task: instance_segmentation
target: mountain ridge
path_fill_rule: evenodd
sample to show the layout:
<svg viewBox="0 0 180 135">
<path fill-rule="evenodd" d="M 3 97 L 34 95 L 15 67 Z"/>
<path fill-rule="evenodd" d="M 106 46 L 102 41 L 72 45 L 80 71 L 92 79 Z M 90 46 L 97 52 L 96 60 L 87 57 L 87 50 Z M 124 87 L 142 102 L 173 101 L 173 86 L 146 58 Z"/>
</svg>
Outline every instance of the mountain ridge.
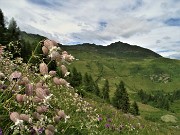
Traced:
<svg viewBox="0 0 180 135">
<path fill-rule="evenodd" d="M 93 44 L 87 43 L 80 44 L 74 45 L 62 45 L 61 47 L 70 50 L 68 49 L 73 50 L 75 49 L 81 51 L 92 52 L 92 51 L 96 52 L 100 54 L 105 54 L 114 57 L 127 57 L 133 58 L 131 57 L 138 58 L 149 58 L 153 57 L 154 58 L 158 58 L 163 57 L 157 53 L 153 52 L 152 50 L 135 45 L 132 45 L 118 41 L 119 42 L 112 43 L 109 45 L 105 46 Z"/>
<path fill-rule="evenodd" d="M 89 43 L 85 43 L 73 45 L 63 45 L 59 43 L 62 49 L 70 51 L 76 50 L 86 52 L 95 52 L 103 55 L 107 55 L 112 57 L 135 58 L 158 58 L 162 57 L 161 55 L 149 49 L 141 47 L 137 45 L 131 45 L 127 43 L 124 43 L 120 41 L 116 42 L 106 46 L 93 44 Z M 23 31 L 22 33 L 21 31 L 21 38 L 27 40 L 25 41 L 31 42 L 37 40 L 37 41 L 47 37 L 45 37 L 37 34 L 30 34 Z"/>
</svg>

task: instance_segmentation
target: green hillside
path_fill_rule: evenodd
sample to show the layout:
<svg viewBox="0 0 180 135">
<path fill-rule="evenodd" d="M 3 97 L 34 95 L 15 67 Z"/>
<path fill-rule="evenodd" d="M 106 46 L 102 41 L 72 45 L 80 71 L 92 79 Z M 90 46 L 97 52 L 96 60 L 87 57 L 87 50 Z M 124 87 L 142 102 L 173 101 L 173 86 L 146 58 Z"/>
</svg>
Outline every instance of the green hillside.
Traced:
<svg viewBox="0 0 180 135">
<path fill-rule="evenodd" d="M 157 57 L 161 57 L 160 55 L 148 49 L 143 48 L 135 45 L 130 45 L 126 43 L 121 42 L 119 41 L 106 46 L 104 46 L 92 44 L 87 43 L 76 45 L 63 46 L 63 48 L 70 50 L 90 52 L 95 53 L 93 52 L 100 54 L 108 56 L 122 58 L 122 57 L 127 58 L 144 58 Z"/>
<path fill-rule="evenodd" d="M 114 43 L 106 47 L 102 46 L 88 45 L 66 46 L 62 46 L 62 49 L 66 50 L 76 57 L 77 61 L 71 65 L 76 67 L 83 73 L 88 72 L 92 74 L 95 79 L 99 81 L 100 85 L 104 79 L 109 79 L 112 85 L 119 82 L 119 80 L 124 80 L 130 91 L 136 91 L 142 89 L 147 91 L 160 90 L 169 91 L 173 91 L 180 88 L 180 83 L 179 85 L 180 77 L 180 60 L 174 60 L 162 57 L 154 52 L 150 51 L 150 50 L 139 47 L 127 45 L 127 50 L 126 47 L 122 47 L 123 49 L 121 50 L 121 45 L 117 44 L 117 48 Z M 114 56 L 110 54 L 110 56 L 109 52 L 114 53 Z M 124 46 L 127 44 L 122 44 Z M 132 49 L 135 48 L 135 50 Z M 139 50 L 139 54 L 138 51 L 136 51 Z M 113 87 L 112 90 L 113 93 Z"/>
<path fill-rule="evenodd" d="M 44 39 L 45 39 L 45 37 L 37 34 L 32 34 L 24 32 L 26 31 L 21 31 L 20 34 L 20 38 L 26 41 L 27 42 L 29 42 L 31 44 L 35 42 L 38 42 Z"/>
<path fill-rule="evenodd" d="M 92 44 L 84 43 L 86 44 L 69 46 L 59 44 L 62 49 L 73 55 L 77 59 L 68 67 L 71 68 L 76 67 L 83 76 L 86 72 L 92 75 L 93 79 L 97 82 L 101 90 L 106 79 L 110 80 L 109 81 L 110 89 L 110 99 L 114 94 L 116 87 L 121 80 L 123 80 L 126 88 L 130 97 L 130 101 L 138 101 L 138 105 L 140 110 L 141 117 L 145 120 L 145 124 L 148 120 L 148 124 L 153 124 L 151 131 L 145 131 L 152 135 L 155 132 L 153 128 L 157 126 L 159 131 L 158 134 L 175 134 L 179 134 L 179 128 L 176 127 L 180 124 L 180 110 L 178 105 L 180 100 L 176 100 L 172 103 L 171 103 L 169 111 L 153 106 L 153 103 L 145 104 L 140 101 L 137 93 L 141 89 L 147 93 L 151 93 L 159 91 L 163 91 L 163 92 L 171 95 L 174 91 L 180 89 L 180 61 L 171 59 L 165 58 L 154 52 L 148 49 L 142 48 L 138 46 L 134 46 L 124 43 L 120 42 L 116 42 L 111 44 L 107 46 L 103 46 Z M 113 109 L 103 101 L 95 96 L 90 94 L 86 99 L 93 103 L 97 107 L 107 109 L 111 112 Z M 22 36 L 25 41 L 31 40 L 32 41 L 37 41 L 43 38 L 38 35 L 30 35 L 26 33 L 22 33 L 25 34 Z M 176 122 L 162 122 L 161 116 L 171 115 L 176 118 Z M 117 117 L 122 117 L 120 112 Z M 103 110 L 100 111 L 103 113 Z M 168 131 L 172 130 L 172 132 Z"/>
<path fill-rule="evenodd" d="M 112 97 L 116 88 L 116 86 L 121 79 L 125 82 L 127 90 L 130 95 L 130 99 L 136 101 L 138 100 L 137 93 L 141 88 L 148 93 L 159 91 L 164 91 L 164 93 L 171 93 L 176 90 L 180 90 L 180 61 L 161 57 L 161 56 L 147 49 L 144 49 L 140 47 L 135 46 L 131 46 L 127 44 L 123 44 L 121 48 L 120 42 L 117 42 L 106 47 L 87 44 L 80 45 L 74 46 L 62 46 L 62 48 L 66 50 L 78 59 L 70 66 L 75 66 L 79 71 L 83 73 L 87 72 L 92 75 L 92 76 L 98 83 L 101 88 L 102 88 L 106 78 L 110 83 L 110 96 Z M 177 101 L 171 104 L 170 111 L 168 111 L 152 107 L 151 105 L 145 105 L 140 102 L 138 103 L 140 110 L 141 116 L 148 120 L 153 121 L 158 123 L 162 123 L 161 118 L 163 115 L 170 114 L 178 118 L 178 122 L 175 125 L 180 123 L 180 113 L 178 105 L 179 101 L 178 99 Z M 174 113 L 170 112 L 173 111 Z"/>
</svg>

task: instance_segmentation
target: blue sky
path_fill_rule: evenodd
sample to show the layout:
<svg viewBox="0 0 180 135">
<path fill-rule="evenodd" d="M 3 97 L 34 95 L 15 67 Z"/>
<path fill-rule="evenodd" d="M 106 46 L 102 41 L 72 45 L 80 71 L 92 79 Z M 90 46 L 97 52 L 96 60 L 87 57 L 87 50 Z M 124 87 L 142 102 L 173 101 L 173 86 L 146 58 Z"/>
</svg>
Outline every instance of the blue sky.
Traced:
<svg viewBox="0 0 180 135">
<path fill-rule="evenodd" d="M 63 44 L 89 43 L 93 43 L 101 45 L 107 45 L 113 42 L 120 41 L 148 48 L 166 57 L 175 58 L 180 59 L 180 0 L 110 0 L 17 0 L 19 1 L 11 0 L 0 0 L 0 7 L 6 16 L 7 22 L 12 17 L 14 17 L 20 29 L 30 33 L 39 34 L 43 35 L 51 39 L 53 39 Z"/>
</svg>

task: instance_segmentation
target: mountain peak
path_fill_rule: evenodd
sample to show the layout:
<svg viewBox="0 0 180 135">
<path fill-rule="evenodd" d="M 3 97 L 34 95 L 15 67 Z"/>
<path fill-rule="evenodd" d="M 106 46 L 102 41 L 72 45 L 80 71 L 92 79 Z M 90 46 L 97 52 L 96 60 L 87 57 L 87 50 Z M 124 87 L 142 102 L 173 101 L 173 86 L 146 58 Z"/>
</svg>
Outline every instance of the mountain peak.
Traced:
<svg viewBox="0 0 180 135">
<path fill-rule="evenodd" d="M 118 55 L 118 53 L 122 53 L 126 56 L 131 57 L 146 57 L 144 58 L 151 57 L 162 57 L 162 56 L 156 53 L 149 49 L 145 48 L 135 45 L 131 45 L 127 43 L 124 43 L 120 41 L 117 42 L 113 43 L 111 43 L 111 44 L 107 46 L 107 48 Z"/>
</svg>

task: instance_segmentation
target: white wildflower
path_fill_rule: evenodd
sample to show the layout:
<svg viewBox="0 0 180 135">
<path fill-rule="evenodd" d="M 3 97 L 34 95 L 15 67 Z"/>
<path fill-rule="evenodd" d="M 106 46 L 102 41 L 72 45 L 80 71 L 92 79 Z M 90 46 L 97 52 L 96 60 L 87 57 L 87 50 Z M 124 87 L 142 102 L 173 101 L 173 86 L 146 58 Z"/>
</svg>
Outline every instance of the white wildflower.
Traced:
<svg viewBox="0 0 180 135">
<path fill-rule="evenodd" d="M 23 120 L 17 119 L 16 120 L 15 125 L 19 125 L 23 124 Z"/>
<path fill-rule="evenodd" d="M 65 123 L 68 121 L 66 120 L 70 118 L 71 117 L 67 115 L 65 117 Z"/>
<path fill-rule="evenodd" d="M 46 74 L 45 73 L 44 78 L 45 80 L 51 78 L 51 76 Z"/>
</svg>

